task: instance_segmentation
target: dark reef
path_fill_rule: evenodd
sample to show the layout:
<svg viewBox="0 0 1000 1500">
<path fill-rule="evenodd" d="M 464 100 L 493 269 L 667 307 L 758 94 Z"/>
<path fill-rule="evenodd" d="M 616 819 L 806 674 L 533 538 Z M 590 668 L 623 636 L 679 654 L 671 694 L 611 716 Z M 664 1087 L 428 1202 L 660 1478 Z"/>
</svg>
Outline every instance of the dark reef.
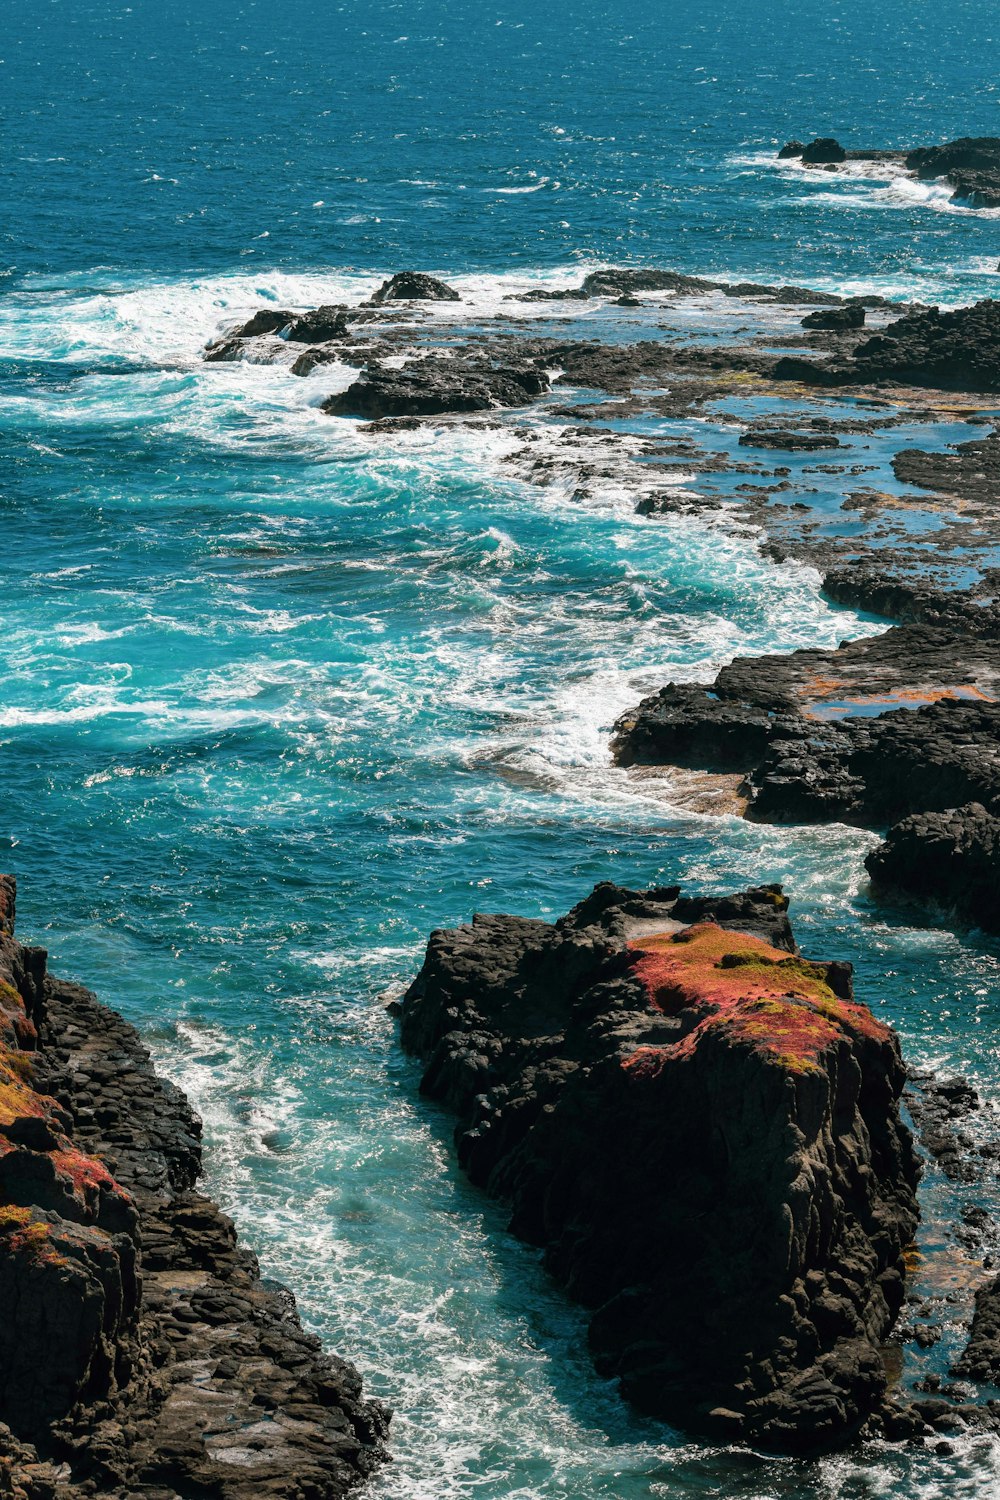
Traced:
<svg viewBox="0 0 1000 1500">
<path fill-rule="evenodd" d="M 0 876 L 0 1421 L 0 1494 L 15 1500 L 80 1500 L 86 1496 L 159 1500 L 261 1500 L 338 1500 L 382 1462 L 389 1413 L 377 1402 L 362 1398 L 360 1376 L 346 1361 L 327 1354 L 298 1321 L 291 1292 L 261 1279 L 254 1255 L 239 1247 L 232 1223 L 196 1186 L 201 1170 L 200 1124 L 181 1092 L 157 1076 L 134 1029 L 86 990 L 47 975 L 45 952 L 14 940 L 14 880 Z"/>
</svg>

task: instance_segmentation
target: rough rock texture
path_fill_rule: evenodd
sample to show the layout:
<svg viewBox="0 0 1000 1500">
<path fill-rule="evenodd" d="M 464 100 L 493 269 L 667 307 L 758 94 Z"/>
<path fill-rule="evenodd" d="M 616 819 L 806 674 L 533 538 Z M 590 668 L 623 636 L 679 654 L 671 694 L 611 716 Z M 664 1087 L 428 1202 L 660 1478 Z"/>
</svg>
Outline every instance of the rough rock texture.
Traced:
<svg viewBox="0 0 1000 1500">
<path fill-rule="evenodd" d="M 963 1354 L 952 1370 L 953 1375 L 996 1385 L 1000 1383 L 1000 1276 L 977 1291 L 969 1340 Z"/>
<path fill-rule="evenodd" d="M 866 857 L 866 866 L 876 886 L 937 904 L 993 932 L 1000 931 L 1000 888 L 997 877 L 1000 870 L 1000 816 L 975 802 L 941 812 L 919 813 L 905 818 L 890 829 L 885 842 Z"/>
<path fill-rule="evenodd" d="M 803 328 L 830 331 L 846 331 L 864 327 L 866 319 L 866 311 L 864 306 L 856 304 L 849 304 L 842 307 L 821 310 L 807 315 L 801 320 Z"/>
<path fill-rule="evenodd" d="M 832 163 L 837 164 L 844 162 L 847 158 L 847 152 L 835 138 L 817 138 L 804 147 L 801 153 L 801 160 L 808 165 L 823 165 Z"/>
<path fill-rule="evenodd" d="M 325 305 L 293 318 L 284 337 L 291 343 L 319 344 L 332 340 L 348 338 L 349 332 L 346 308 L 335 305 Z"/>
<path fill-rule="evenodd" d="M 955 190 L 954 198 L 967 200 L 972 207 L 985 208 L 1000 206 L 1000 137 L 959 138 L 938 147 L 920 148 L 910 152 L 904 162 L 921 180 L 945 178 Z"/>
<path fill-rule="evenodd" d="M 0 1008 L 0 1367 L 0 1494 L 33 1500 L 73 1500 L 90 1495 L 151 1500 L 254 1500 L 268 1496 L 302 1500 L 334 1500 L 356 1486 L 382 1459 L 387 1414 L 378 1403 L 362 1400 L 359 1374 L 341 1359 L 324 1355 L 317 1340 L 299 1326 L 290 1292 L 261 1280 L 254 1256 L 238 1247 L 232 1222 L 194 1187 L 200 1171 L 200 1125 L 180 1091 L 157 1077 L 134 1030 L 82 988 L 47 977 L 43 950 L 22 948 L 13 938 L 13 881 L 0 878 Z"/>
<path fill-rule="evenodd" d="M 1000 810 L 1000 649 L 995 636 L 917 624 L 897 627 L 881 636 L 845 643 L 837 651 L 805 650 L 778 657 L 739 658 L 721 671 L 711 685 L 669 684 L 622 718 L 616 727 L 615 752 L 621 764 L 658 764 L 744 774 L 748 818 L 777 822 L 840 821 L 890 830 L 887 843 L 869 857 L 868 867 L 877 885 L 937 904 L 991 930 L 1000 930 L 1000 905 L 995 896 Z"/>
<path fill-rule="evenodd" d="M 459 293 L 442 281 L 423 273 L 406 271 L 394 275 L 381 285 L 371 298 L 371 303 L 378 304 L 403 300 L 444 300 L 457 301 L 461 299 Z"/>
<path fill-rule="evenodd" d="M 870 149 L 845 149 L 832 139 L 819 139 L 806 146 L 797 141 L 790 141 L 778 151 L 778 159 L 801 158 L 805 164 L 832 166 L 847 162 L 900 163 L 920 180 L 944 180 L 953 188 L 952 201 L 976 208 L 1000 207 L 1000 137 L 965 137 L 941 145 L 917 148 L 909 151 Z"/>
<path fill-rule="evenodd" d="M 398 369 L 372 363 L 350 387 L 326 400 L 321 409 L 329 415 L 379 419 L 387 417 L 465 413 L 525 405 L 549 390 L 549 383 L 544 371 L 526 366 L 501 366 L 458 359 L 427 358 Z"/>
<path fill-rule="evenodd" d="M 811 964 L 797 956 L 779 887 L 724 898 L 684 898 L 676 888 L 636 893 L 605 884 L 558 923 L 478 915 L 472 925 L 432 934 L 423 968 L 401 1004 L 403 1045 L 427 1061 L 422 1088 L 458 1112 L 458 1158 L 474 1180 L 511 1204 L 513 1232 L 545 1248 L 547 1266 L 572 1295 L 592 1308 L 591 1341 L 595 1361 L 639 1407 L 694 1430 L 796 1452 L 842 1444 L 882 1401 L 886 1379 L 877 1349 L 903 1301 L 903 1251 L 916 1224 L 914 1157 L 897 1109 L 904 1076 L 894 1035 L 851 999 L 849 964 Z"/>
<path fill-rule="evenodd" d="M 795 355 L 779 359 L 773 370 L 774 378 L 829 386 L 890 381 L 942 389 L 993 391 L 1000 389 L 1000 302 L 988 298 L 971 306 L 948 311 L 933 308 L 904 315 L 857 347 L 850 358 L 820 365 Z"/>
<path fill-rule="evenodd" d="M 839 440 L 834 434 L 827 432 L 796 432 L 780 428 L 753 428 L 742 434 L 739 440 L 739 446 L 772 449 L 782 451 L 816 451 L 824 449 L 833 449 L 840 446 Z"/>
</svg>

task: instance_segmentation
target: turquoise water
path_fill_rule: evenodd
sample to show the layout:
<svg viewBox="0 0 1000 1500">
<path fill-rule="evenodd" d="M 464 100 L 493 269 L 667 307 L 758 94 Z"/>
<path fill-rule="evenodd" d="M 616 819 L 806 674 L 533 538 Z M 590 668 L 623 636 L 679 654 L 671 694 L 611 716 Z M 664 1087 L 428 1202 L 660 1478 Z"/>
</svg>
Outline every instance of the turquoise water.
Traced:
<svg viewBox="0 0 1000 1500">
<path fill-rule="evenodd" d="M 262 300 L 297 306 L 361 295 L 406 261 L 447 273 L 483 320 L 515 286 L 562 283 L 603 258 L 965 300 L 996 288 L 996 214 L 954 211 L 935 190 L 894 181 L 815 181 L 762 155 L 788 134 L 822 130 L 886 144 L 995 128 L 991 8 L 907 2 L 883 20 L 856 4 L 800 6 L 776 49 L 787 6 L 628 6 L 612 21 L 593 7 L 362 6 L 13 4 L 1 43 L 8 124 L 0 313 L 0 496 L 5 536 L 0 750 L 3 863 L 20 876 L 20 930 L 131 1017 L 206 1115 L 210 1183 L 269 1268 L 290 1280 L 308 1319 L 395 1406 L 394 1464 L 373 1486 L 378 1500 L 582 1500 L 594 1498 L 1000 1495 L 1000 1462 L 991 1444 L 964 1440 L 953 1457 L 879 1449 L 809 1467 L 702 1448 L 630 1414 L 588 1365 L 582 1316 L 549 1287 L 534 1254 L 505 1235 L 503 1216 L 454 1172 L 449 1121 L 417 1098 L 417 1069 L 399 1056 L 385 1004 L 414 973 L 428 929 L 488 908 L 557 915 L 602 878 L 715 887 L 783 879 L 808 951 L 856 959 L 862 995 L 900 1030 L 915 1060 L 964 1070 L 997 1095 L 997 949 L 868 904 L 861 862 L 873 838 L 852 829 L 777 830 L 696 815 L 670 779 L 634 779 L 610 767 L 606 738 L 617 713 L 669 676 L 703 677 L 736 653 L 834 642 L 881 626 L 825 604 L 810 570 L 763 562 L 749 537 L 691 518 L 647 523 L 612 482 L 575 502 L 571 481 L 539 488 L 517 477 L 510 429 L 370 437 L 317 411 L 331 374 L 293 381 L 281 367 L 201 364 L 204 340 Z M 572 317 L 617 337 L 600 308 Z"/>
</svg>

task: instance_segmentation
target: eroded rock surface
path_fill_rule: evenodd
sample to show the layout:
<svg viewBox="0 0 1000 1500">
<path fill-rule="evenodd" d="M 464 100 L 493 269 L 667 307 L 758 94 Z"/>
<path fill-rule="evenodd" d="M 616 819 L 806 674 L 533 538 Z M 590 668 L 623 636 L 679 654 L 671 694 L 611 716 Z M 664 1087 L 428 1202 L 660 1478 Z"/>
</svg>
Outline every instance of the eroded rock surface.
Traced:
<svg viewBox="0 0 1000 1500">
<path fill-rule="evenodd" d="M 511 1204 L 513 1232 L 544 1249 L 552 1275 L 591 1310 L 591 1345 L 596 1362 L 639 1407 L 694 1430 L 795 1452 L 830 1447 L 846 1441 L 883 1402 L 886 1378 L 877 1348 L 902 1304 L 904 1250 L 916 1222 L 914 1157 L 897 1109 L 904 1077 L 894 1036 L 851 996 L 849 964 L 811 964 L 797 955 L 780 889 L 768 887 L 725 898 L 686 898 L 675 888 L 636 893 L 605 884 L 555 925 L 505 916 L 476 916 L 470 926 L 432 934 L 422 970 L 401 1004 L 402 1044 L 427 1062 L 422 1089 L 458 1112 L 458 1159 L 474 1181 Z"/>
<path fill-rule="evenodd" d="M 85 1496 L 179 1500 L 212 1496 L 224 1500 L 335 1500 L 356 1487 L 385 1456 L 386 1410 L 362 1397 L 360 1376 L 346 1361 L 324 1354 L 317 1339 L 301 1328 L 288 1290 L 261 1280 L 254 1256 L 239 1247 L 232 1222 L 195 1186 L 201 1169 L 200 1123 L 181 1093 L 156 1075 L 134 1029 L 80 987 L 47 977 L 43 950 L 23 948 L 13 937 L 14 882 L 0 877 L 0 1233 L 0 1493 L 25 1500 L 81 1500 Z"/>
</svg>

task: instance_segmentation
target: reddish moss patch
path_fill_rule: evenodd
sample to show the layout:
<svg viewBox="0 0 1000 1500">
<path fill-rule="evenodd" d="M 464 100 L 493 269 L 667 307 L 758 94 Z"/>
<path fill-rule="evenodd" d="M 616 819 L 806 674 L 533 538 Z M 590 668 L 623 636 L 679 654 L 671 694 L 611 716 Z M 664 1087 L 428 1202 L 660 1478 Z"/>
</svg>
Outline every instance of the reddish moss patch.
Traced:
<svg viewBox="0 0 1000 1500">
<path fill-rule="evenodd" d="M 51 1158 L 60 1177 L 69 1183 L 75 1196 L 87 1207 L 94 1207 L 96 1199 L 102 1190 L 124 1197 L 124 1192 L 103 1163 L 79 1151 L 67 1142 L 65 1146 L 51 1153 Z"/>
<path fill-rule="evenodd" d="M 692 1027 L 679 1042 L 666 1047 L 638 1048 L 624 1065 L 639 1076 L 654 1076 L 667 1060 L 692 1056 L 708 1030 L 725 1029 L 730 1039 L 748 1045 L 794 1072 L 815 1070 L 822 1050 L 845 1034 L 888 1040 L 889 1033 L 864 1006 L 837 998 L 826 982 L 824 968 L 771 947 L 762 940 L 704 923 L 678 933 L 650 937 L 630 946 L 635 970 L 654 1006 L 669 1015 L 691 1012 Z"/>
</svg>

